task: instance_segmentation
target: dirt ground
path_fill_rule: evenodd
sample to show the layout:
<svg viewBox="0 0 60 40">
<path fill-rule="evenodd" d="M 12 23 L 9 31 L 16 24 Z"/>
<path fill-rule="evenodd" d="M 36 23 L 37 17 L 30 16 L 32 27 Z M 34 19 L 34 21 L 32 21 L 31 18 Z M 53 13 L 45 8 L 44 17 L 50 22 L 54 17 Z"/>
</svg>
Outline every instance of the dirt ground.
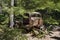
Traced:
<svg viewBox="0 0 60 40">
<path fill-rule="evenodd" d="M 28 37 L 28 40 L 60 40 L 60 31 L 52 31 L 52 34 L 44 36 L 46 37 L 44 38 L 38 38 L 29 36 L 32 35 L 28 33 L 28 34 L 25 35 Z"/>
</svg>

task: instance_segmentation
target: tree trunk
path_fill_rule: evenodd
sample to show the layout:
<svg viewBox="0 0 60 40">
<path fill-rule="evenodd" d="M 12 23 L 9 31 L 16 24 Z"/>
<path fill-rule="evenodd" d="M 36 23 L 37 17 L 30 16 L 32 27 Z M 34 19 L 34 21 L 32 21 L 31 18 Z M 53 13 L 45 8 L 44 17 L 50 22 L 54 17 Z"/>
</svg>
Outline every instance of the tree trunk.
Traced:
<svg viewBox="0 0 60 40">
<path fill-rule="evenodd" d="M 10 19 L 10 28 L 13 28 L 14 24 L 14 13 L 13 15 L 14 11 L 12 7 L 14 6 L 14 0 L 11 0 L 11 8 Z"/>
<path fill-rule="evenodd" d="M 2 7 L 0 5 L 0 14 L 2 14 Z"/>
<path fill-rule="evenodd" d="M 0 14 L 2 14 L 2 1 L 0 0 Z"/>
</svg>

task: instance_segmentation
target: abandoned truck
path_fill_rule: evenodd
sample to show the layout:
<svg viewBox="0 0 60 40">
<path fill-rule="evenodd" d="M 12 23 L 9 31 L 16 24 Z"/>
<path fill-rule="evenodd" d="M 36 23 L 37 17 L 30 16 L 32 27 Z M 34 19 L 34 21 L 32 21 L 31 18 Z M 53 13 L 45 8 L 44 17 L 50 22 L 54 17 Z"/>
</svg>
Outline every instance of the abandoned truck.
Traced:
<svg viewBox="0 0 60 40">
<path fill-rule="evenodd" d="M 24 13 L 26 14 L 24 15 L 29 17 L 25 19 L 23 19 L 23 25 L 25 25 L 28 29 L 31 28 L 38 28 L 38 29 L 43 26 L 43 21 L 41 13 L 37 12 L 32 12 L 30 13 Z"/>
<path fill-rule="evenodd" d="M 26 29 L 36 28 L 39 29 L 40 28 L 43 27 L 43 19 L 42 19 L 42 16 L 41 13 L 38 12 L 31 12 L 32 13 L 29 12 L 24 14 L 24 16 L 27 16 L 27 18 L 25 18 L 23 17 L 22 20 L 21 19 L 19 19 L 21 17 L 17 18 L 17 20 L 15 22 L 16 27 L 21 28 L 21 27 Z M 21 16 L 20 14 L 19 16 Z M 19 22 L 18 19 L 19 19 Z M 21 21 L 21 22 L 20 22 Z"/>
</svg>

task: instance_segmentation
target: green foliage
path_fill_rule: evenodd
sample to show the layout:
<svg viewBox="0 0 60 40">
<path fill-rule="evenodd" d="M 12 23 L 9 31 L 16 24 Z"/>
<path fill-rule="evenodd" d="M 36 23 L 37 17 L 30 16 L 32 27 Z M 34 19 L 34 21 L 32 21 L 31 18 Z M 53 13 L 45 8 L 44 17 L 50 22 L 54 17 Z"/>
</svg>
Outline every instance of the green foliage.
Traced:
<svg viewBox="0 0 60 40">
<path fill-rule="evenodd" d="M 52 18 L 48 18 L 44 20 L 46 23 L 56 25 L 54 24 L 59 25 L 59 22 L 56 22 L 58 21 Z"/>
<path fill-rule="evenodd" d="M 4 26 L 8 26 L 9 22 L 9 18 L 7 12 L 3 12 L 5 13 L 0 14 L 0 27 Z"/>
<path fill-rule="evenodd" d="M 27 37 L 26 36 L 22 34 L 22 29 L 11 29 L 7 27 L 5 28 L 0 28 L 1 29 L 0 32 L 0 40 L 27 40 Z M 1 32 L 1 30 L 2 30 L 2 31 Z"/>
</svg>

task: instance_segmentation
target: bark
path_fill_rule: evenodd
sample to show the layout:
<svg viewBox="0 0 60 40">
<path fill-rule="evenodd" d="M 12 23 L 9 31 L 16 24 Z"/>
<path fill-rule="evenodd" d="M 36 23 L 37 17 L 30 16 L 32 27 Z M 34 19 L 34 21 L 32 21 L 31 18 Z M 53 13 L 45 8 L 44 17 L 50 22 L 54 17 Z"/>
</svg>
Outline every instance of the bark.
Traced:
<svg viewBox="0 0 60 40">
<path fill-rule="evenodd" d="M 14 6 L 14 0 L 11 0 L 11 8 L 10 19 L 10 28 L 13 28 L 14 24 L 14 11 L 12 7 Z"/>
<path fill-rule="evenodd" d="M 2 1 L 0 0 L 0 14 L 2 14 Z"/>
<path fill-rule="evenodd" d="M 2 7 L 0 5 L 0 14 L 2 14 Z"/>
</svg>

